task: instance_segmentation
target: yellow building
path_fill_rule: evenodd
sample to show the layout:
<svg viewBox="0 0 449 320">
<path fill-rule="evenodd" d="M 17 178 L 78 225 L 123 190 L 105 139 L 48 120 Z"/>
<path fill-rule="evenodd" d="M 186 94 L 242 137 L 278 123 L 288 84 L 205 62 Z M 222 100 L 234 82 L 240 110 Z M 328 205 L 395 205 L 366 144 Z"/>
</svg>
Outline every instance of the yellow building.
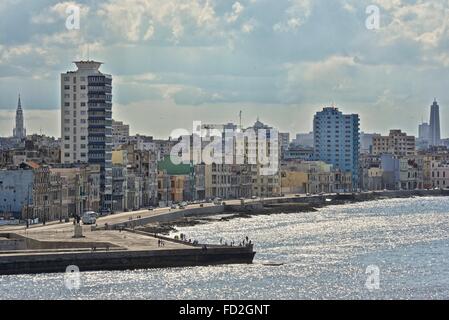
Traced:
<svg viewBox="0 0 449 320">
<path fill-rule="evenodd" d="M 115 165 L 123 165 L 125 164 L 126 154 L 124 150 L 116 150 L 112 151 L 112 164 Z"/>
<path fill-rule="evenodd" d="M 283 194 L 304 193 L 306 189 L 308 181 L 308 172 L 287 171 L 283 170 L 282 172 L 281 185 Z"/>
</svg>

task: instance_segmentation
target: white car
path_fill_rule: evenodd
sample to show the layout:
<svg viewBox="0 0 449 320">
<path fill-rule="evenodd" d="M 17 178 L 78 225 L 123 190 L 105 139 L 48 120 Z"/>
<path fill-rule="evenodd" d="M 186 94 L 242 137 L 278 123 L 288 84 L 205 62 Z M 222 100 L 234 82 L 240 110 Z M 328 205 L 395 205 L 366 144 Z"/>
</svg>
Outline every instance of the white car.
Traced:
<svg viewBox="0 0 449 320">
<path fill-rule="evenodd" d="M 97 213 L 90 211 L 89 212 L 85 212 L 82 217 L 82 223 L 86 225 L 89 225 L 96 224 L 97 214 Z"/>
</svg>

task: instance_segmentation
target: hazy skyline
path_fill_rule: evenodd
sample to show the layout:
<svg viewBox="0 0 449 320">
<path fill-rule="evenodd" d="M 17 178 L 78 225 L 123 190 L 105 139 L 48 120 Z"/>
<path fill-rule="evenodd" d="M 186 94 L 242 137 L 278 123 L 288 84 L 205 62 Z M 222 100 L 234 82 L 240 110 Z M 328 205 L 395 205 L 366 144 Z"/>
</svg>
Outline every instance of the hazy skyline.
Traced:
<svg viewBox="0 0 449 320">
<path fill-rule="evenodd" d="M 449 104 L 449 31 L 447 27 L 449 7 L 448 0 L 415 1 L 411 0 L 338 0 L 295 0 L 287 1 L 253 0 L 230 1 L 222 0 L 158 0 L 54 1 L 3 0 L 0 4 L 0 136 L 12 135 L 17 96 L 20 92 L 28 134 L 41 131 L 52 136 L 60 136 L 60 73 L 76 69 L 71 61 L 90 58 L 104 62 L 102 72 L 113 74 L 113 117 L 131 125 L 131 132 L 166 137 L 176 128 L 191 129 L 193 119 L 211 123 L 238 122 L 239 111 L 243 110 L 243 124 L 250 125 L 259 116 L 262 121 L 293 134 L 312 130 L 313 114 L 333 102 L 345 113 L 359 113 L 361 118 L 361 129 L 366 132 L 387 133 L 389 129 L 397 128 L 416 135 L 420 120 L 429 121 L 430 107 L 435 96 L 439 102 L 443 138 L 448 136 Z M 68 30 L 65 25 L 67 17 L 66 7 L 77 4 L 81 9 L 80 30 Z M 366 9 L 371 4 L 380 8 L 380 29 L 368 30 L 364 24 L 368 16 Z"/>
</svg>

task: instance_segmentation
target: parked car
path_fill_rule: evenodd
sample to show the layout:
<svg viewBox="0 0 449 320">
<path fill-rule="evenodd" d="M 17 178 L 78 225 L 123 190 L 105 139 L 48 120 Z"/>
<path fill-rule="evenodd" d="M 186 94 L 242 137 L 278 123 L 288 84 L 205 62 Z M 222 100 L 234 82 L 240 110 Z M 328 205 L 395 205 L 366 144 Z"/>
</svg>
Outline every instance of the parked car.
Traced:
<svg viewBox="0 0 449 320">
<path fill-rule="evenodd" d="M 91 211 L 89 212 L 85 212 L 82 217 L 82 223 L 86 225 L 89 225 L 96 224 L 97 214 L 97 213 Z"/>
<path fill-rule="evenodd" d="M 110 209 L 106 208 L 104 208 L 100 210 L 99 215 L 102 216 L 106 216 L 111 214 L 112 213 Z"/>
<path fill-rule="evenodd" d="M 100 214 L 94 211 L 90 210 L 86 211 L 83 213 L 83 215 L 88 214 L 90 214 L 96 217 L 96 218 L 100 217 Z"/>
<path fill-rule="evenodd" d="M 150 206 L 152 207 L 148 207 L 150 208 L 147 210 L 152 211 L 154 210 L 154 207 Z"/>
<path fill-rule="evenodd" d="M 171 209 L 177 209 L 177 208 L 176 204 L 172 204 L 171 207 Z"/>
</svg>

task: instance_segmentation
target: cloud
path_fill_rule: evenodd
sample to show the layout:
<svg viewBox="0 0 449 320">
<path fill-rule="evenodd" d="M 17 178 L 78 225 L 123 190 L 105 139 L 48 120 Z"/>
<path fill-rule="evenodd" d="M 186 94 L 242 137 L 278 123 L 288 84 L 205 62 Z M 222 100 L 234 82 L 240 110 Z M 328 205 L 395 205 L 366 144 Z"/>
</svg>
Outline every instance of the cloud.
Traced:
<svg viewBox="0 0 449 320">
<path fill-rule="evenodd" d="M 239 17 L 244 10 L 244 6 L 239 2 L 237 0 L 232 6 L 232 12 L 228 14 L 227 13 L 225 18 L 228 23 L 232 23 L 236 22 Z"/>
<path fill-rule="evenodd" d="M 24 124 L 27 130 L 27 134 L 43 132 L 48 135 L 58 137 L 60 134 L 60 114 L 59 110 L 38 110 L 40 109 L 29 110 L 25 108 L 24 111 Z M 0 110 L 0 136 L 12 136 L 14 125 L 15 127 L 15 111 L 12 110 L 8 111 L 4 110 Z"/>
<path fill-rule="evenodd" d="M 243 33 L 248 34 L 253 32 L 257 26 L 257 21 L 253 18 L 249 20 L 242 25 L 241 29 Z"/>
<path fill-rule="evenodd" d="M 295 31 L 305 23 L 310 16 L 312 11 L 312 2 L 309 0 L 293 0 L 285 12 L 285 16 L 284 20 L 277 23 L 273 26 L 273 30 L 277 32 L 286 32 Z"/>
<path fill-rule="evenodd" d="M 86 0 L 66 1 L 48 0 L 42 1 L 2 0 L 0 7 L 0 109 L 14 110 L 18 91 L 28 100 L 27 109 L 59 109 L 59 73 L 75 68 L 70 61 L 89 58 L 105 62 L 101 70 L 114 76 L 114 111 L 124 108 L 120 115 L 128 112 L 127 106 L 138 106 L 141 113 L 148 109 L 163 113 L 165 105 L 182 120 L 191 116 L 187 112 L 196 112 L 199 116 L 218 120 L 222 118 L 229 119 L 236 109 L 252 105 L 251 112 L 257 112 L 257 107 L 272 106 L 271 113 L 279 117 L 278 121 L 293 129 L 292 112 L 299 118 L 294 120 L 298 126 L 307 127 L 310 121 L 300 111 L 317 108 L 334 100 L 344 108 L 367 115 L 381 126 L 386 126 L 394 111 L 427 109 L 428 99 L 437 96 L 443 105 L 448 104 L 449 38 L 447 27 L 449 4 L 447 0 L 282 0 L 276 1 L 256 0 L 112 0 L 98 1 Z M 82 8 L 81 29 L 70 31 L 65 28 L 66 7 L 74 2 Z M 372 4 L 379 6 L 381 22 L 379 31 L 365 28 L 366 7 Z M 416 128 L 415 124 L 401 123 L 406 128 Z M 139 128 L 144 130 L 146 125 L 143 120 Z M 383 111 L 376 115 L 373 107 Z M 133 119 L 142 116 L 136 113 Z"/>
<path fill-rule="evenodd" d="M 59 20 L 66 20 L 68 16 L 67 9 L 75 7 L 79 9 L 80 13 L 80 17 L 87 17 L 89 13 L 89 7 L 74 1 L 67 1 L 65 2 L 61 2 L 54 5 L 48 8 L 46 8 L 39 13 L 32 16 L 31 22 L 35 24 L 51 24 L 55 23 Z"/>
<path fill-rule="evenodd" d="M 144 74 L 130 75 L 126 75 L 118 76 L 114 77 L 114 85 L 126 85 L 134 84 L 139 85 L 153 82 L 159 79 L 159 78 L 156 74 L 152 73 L 142 73 Z"/>
<path fill-rule="evenodd" d="M 173 43 L 179 41 L 187 29 L 193 32 L 203 32 L 205 29 L 212 28 L 216 20 L 215 12 L 209 0 L 191 0 L 185 1 L 167 0 L 162 2 L 157 0 L 130 0 L 126 1 L 118 0 L 110 0 L 99 5 L 98 16 L 106 28 L 119 35 L 124 39 L 131 42 L 135 42 L 152 39 L 159 30 L 164 36 L 167 32 L 171 35 L 170 39 Z"/>
</svg>

